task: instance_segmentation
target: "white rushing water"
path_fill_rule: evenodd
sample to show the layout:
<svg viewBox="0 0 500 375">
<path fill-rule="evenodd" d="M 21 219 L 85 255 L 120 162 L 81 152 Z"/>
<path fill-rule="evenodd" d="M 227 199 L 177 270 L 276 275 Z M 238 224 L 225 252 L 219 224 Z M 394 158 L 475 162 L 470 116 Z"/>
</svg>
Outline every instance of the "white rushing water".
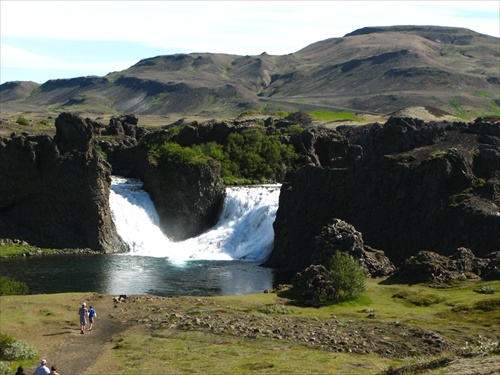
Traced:
<svg viewBox="0 0 500 375">
<path fill-rule="evenodd" d="M 159 219 L 154 206 L 148 194 L 141 189 L 142 181 L 113 176 L 110 197 L 110 205 L 113 217 L 118 233 L 130 248 L 130 255 L 158 257 L 167 258 L 174 263 L 182 263 L 188 260 L 237 260 L 262 261 L 266 259 L 272 249 L 274 237 L 273 224 L 278 206 L 280 185 L 264 185 L 248 187 L 235 187 L 227 188 L 225 201 L 218 223 L 212 228 L 199 236 L 180 242 L 171 241 L 161 231 L 158 225 Z"/>
</svg>

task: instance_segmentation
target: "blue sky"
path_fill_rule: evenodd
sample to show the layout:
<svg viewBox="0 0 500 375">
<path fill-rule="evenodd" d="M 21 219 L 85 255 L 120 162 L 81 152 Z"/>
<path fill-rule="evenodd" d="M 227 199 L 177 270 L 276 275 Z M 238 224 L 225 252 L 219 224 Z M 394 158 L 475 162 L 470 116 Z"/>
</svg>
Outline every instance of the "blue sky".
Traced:
<svg viewBox="0 0 500 375">
<path fill-rule="evenodd" d="M 0 29 L 1 33 L 0 60 L 0 83 L 11 81 L 33 81 L 41 83 L 51 79 L 96 75 L 103 76 L 111 72 L 125 69 L 144 58 L 177 53 L 206 52 L 245 55 L 257 55 L 263 52 L 274 55 L 292 53 L 315 42 L 334 37 L 339 37 L 364 26 L 429 25 L 462 27 L 500 38 L 500 4 L 499 0 L 477 1 L 118 1 L 48 1 L 0 0 Z"/>
</svg>

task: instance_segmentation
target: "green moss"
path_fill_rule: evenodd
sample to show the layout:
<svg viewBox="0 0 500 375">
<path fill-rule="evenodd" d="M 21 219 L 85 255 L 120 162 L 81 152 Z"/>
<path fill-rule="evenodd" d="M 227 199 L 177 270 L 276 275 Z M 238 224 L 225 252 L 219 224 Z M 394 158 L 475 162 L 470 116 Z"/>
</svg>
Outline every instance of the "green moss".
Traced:
<svg viewBox="0 0 500 375">
<path fill-rule="evenodd" d="M 430 160 L 441 159 L 446 155 L 447 155 L 447 151 L 445 150 L 440 150 L 433 152 L 428 155 L 428 159 Z"/>
</svg>

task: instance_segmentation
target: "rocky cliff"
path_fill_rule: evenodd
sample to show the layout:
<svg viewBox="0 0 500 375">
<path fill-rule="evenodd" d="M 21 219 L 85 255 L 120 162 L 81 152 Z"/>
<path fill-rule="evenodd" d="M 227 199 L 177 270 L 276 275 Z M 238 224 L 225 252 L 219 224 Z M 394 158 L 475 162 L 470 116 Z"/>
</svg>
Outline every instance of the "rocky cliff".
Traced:
<svg viewBox="0 0 500 375">
<path fill-rule="evenodd" d="M 147 148 L 140 145 L 138 141 L 145 137 L 154 138 L 162 138 L 164 134 L 163 130 L 147 132 L 144 128 L 136 126 L 138 122 L 136 117 L 132 115 L 111 118 L 109 125 L 104 127 L 94 123 L 94 131 L 102 135 L 109 135 L 114 136 L 121 135 L 121 141 L 113 144 L 106 140 L 100 141 L 100 146 L 107 156 L 114 174 L 141 179 L 144 183 L 143 189 L 149 193 L 159 216 L 161 229 L 171 240 L 183 240 L 200 234 L 212 226 L 216 224 L 225 194 L 225 188 L 220 176 L 220 165 L 212 161 L 202 164 L 178 164 L 166 166 L 160 164 Z M 183 133 L 189 133 L 191 126 L 186 126 Z"/>
<path fill-rule="evenodd" d="M 319 130 L 297 140 L 295 144 L 308 151 L 314 164 L 289 175 L 282 187 L 278 212 L 274 225 L 275 233 L 274 248 L 266 265 L 299 272 L 310 264 L 315 239 L 332 218 L 339 218 L 351 224 L 363 235 L 364 243 L 372 248 L 381 249 L 396 265 L 421 250 L 430 250 L 445 255 L 454 254 L 459 247 L 468 247 L 479 257 L 500 249 L 500 200 L 499 187 L 500 165 L 500 122 L 495 123 L 478 120 L 473 123 L 436 124 L 409 118 L 391 118 L 384 125 L 376 124 L 363 127 L 339 127 L 336 131 Z"/>
<path fill-rule="evenodd" d="M 19 238 L 37 246 L 51 248 L 88 248 L 105 252 L 120 252 L 127 249 L 116 232 L 109 207 L 110 173 L 110 166 L 102 157 L 92 143 L 92 127 L 86 120 L 75 114 L 63 113 L 56 120 L 56 137 L 12 134 L 10 138 L 0 138 L 0 238 Z"/>
</svg>

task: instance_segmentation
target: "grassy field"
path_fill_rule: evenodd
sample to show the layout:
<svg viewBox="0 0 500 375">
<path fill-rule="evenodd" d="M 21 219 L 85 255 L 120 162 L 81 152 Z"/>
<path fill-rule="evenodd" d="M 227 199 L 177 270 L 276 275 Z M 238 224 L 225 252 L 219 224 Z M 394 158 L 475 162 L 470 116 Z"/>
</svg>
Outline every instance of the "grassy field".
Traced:
<svg viewBox="0 0 500 375">
<path fill-rule="evenodd" d="M 500 282 L 465 281 L 445 289 L 432 288 L 425 284 L 412 286 L 388 283 L 384 278 L 367 281 L 367 289 L 357 300 L 320 308 L 299 307 L 283 293 L 265 293 L 252 295 L 217 297 L 175 297 L 129 296 L 126 303 L 114 303 L 112 296 L 89 293 L 75 293 L 0 297 L 1 330 L 38 348 L 39 357 L 10 364 L 13 369 L 20 365 L 34 370 L 39 359 L 46 358 L 50 363 L 57 363 L 61 374 L 354 374 L 391 374 L 405 366 L 409 371 L 400 373 L 459 374 L 453 367 L 459 363 L 462 369 L 469 367 L 484 375 L 500 369 L 498 351 L 500 319 L 499 302 Z M 93 332 L 79 336 L 77 310 L 83 300 L 97 307 L 99 319 Z M 417 329 L 437 335 L 450 345 L 427 355 L 426 342 L 408 334 Z M 382 342 L 391 344 L 395 348 L 414 345 L 415 355 L 382 354 L 376 347 Z M 310 337 L 319 337 L 322 329 L 329 329 L 332 336 L 344 337 L 345 343 L 321 345 Z M 296 340 L 265 333 L 277 326 L 284 332 L 293 328 L 299 337 L 307 334 L 308 340 Z M 374 349 L 361 352 L 349 344 L 359 336 L 371 343 Z M 241 326 L 255 327 L 259 333 L 252 336 L 239 334 Z M 476 292 L 485 288 L 496 293 L 486 294 Z M 224 329 L 217 328 L 222 321 Z"/>
</svg>

